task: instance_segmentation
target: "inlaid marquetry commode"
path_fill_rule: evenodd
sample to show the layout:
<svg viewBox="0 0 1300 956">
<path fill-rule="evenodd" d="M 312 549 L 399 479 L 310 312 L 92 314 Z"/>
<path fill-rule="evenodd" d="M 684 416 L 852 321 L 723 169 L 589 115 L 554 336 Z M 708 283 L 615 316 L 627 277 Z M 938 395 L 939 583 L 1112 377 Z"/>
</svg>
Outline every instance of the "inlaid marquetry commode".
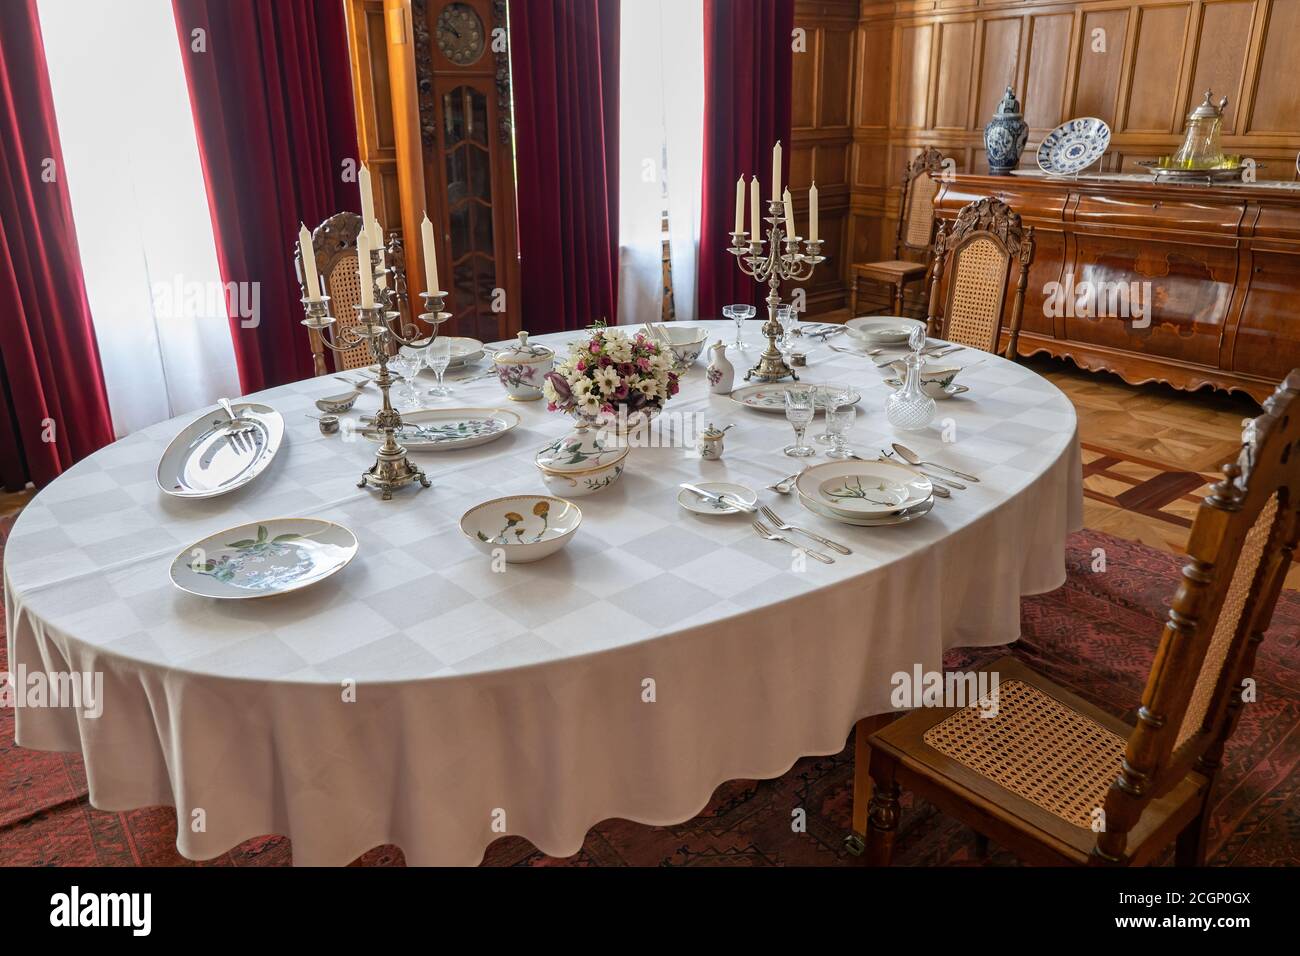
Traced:
<svg viewBox="0 0 1300 956">
<path fill-rule="evenodd" d="M 1029 274 L 1019 351 L 1023 356 L 1043 352 L 1069 358 L 1085 369 L 1113 371 L 1132 384 L 1159 380 L 1186 390 L 1208 385 L 1265 398 L 1291 369 L 1300 367 L 1300 184 L 1266 183 L 1214 186 L 1152 183 L 1147 176 L 1108 175 L 1076 180 L 1027 175 L 991 176 L 960 174 L 941 184 L 935 203 L 938 216 L 951 220 L 961 207 L 984 196 L 1000 197 L 1036 229 L 1036 252 Z M 1130 292 L 1139 298 L 1124 307 Z"/>
</svg>

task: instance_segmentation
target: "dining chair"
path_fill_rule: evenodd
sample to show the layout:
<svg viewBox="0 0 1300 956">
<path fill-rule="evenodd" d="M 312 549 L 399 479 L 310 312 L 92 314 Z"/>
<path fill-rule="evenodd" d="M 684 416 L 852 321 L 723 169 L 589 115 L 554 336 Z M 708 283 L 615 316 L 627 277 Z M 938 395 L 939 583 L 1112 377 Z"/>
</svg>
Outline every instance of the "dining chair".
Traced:
<svg viewBox="0 0 1300 956">
<path fill-rule="evenodd" d="M 980 706 L 917 709 L 874 733 L 863 746 L 869 750 L 871 797 L 866 816 L 866 854 L 869 862 L 889 863 L 900 817 L 899 794 L 902 786 L 954 817 L 1033 864 L 1143 865 L 1155 862 L 1172 842 L 1177 865 L 1204 865 L 1210 800 L 1226 744 L 1245 708 L 1258 646 L 1263 639 L 1300 536 L 1300 369 L 1295 369 L 1264 404 L 1262 416 L 1246 423 L 1241 451 L 1198 508 L 1188 543 L 1189 556 L 1152 664 L 1134 726 L 1121 721 L 1007 656 L 989 667 L 1000 682 L 984 700 L 996 702 L 995 716 L 981 716 Z"/>
<path fill-rule="evenodd" d="M 355 307 L 361 302 L 356 243 L 362 224 L 361 216 L 351 212 L 342 212 L 330 216 L 312 231 L 312 242 L 318 273 L 325 284 L 325 294 L 330 296 L 331 314 L 336 320 L 336 333 L 359 324 Z M 401 240 L 394 234 L 390 239 L 386 252 L 400 308 L 406 302 L 406 287 Z M 338 352 L 331 350 L 335 372 L 367 367 L 374 362 L 369 345 L 364 343 Z M 315 375 L 327 374 L 325 348 L 316 329 L 309 332 Z M 294 260 L 301 292 L 306 293 L 295 245 Z"/>
<path fill-rule="evenodd" d="M 1009 333 L 1004 357 L 1012 360 L 1016 358 L 1028 272 L 1034 251 L 1034 229 L 1023 227 L 1019 215 L 999 199 L 987 197 L 963 207 L 951 223 L 940 222 L 935 239 L 928 321 L 930 334 L 950 342 L 995 353 L 1005 324 Z M 1018 264 L 1018 281 L 1009 320 L 1005 320 L 1007 283 Z"/>
<path fill-rule="evenodd" d="M 850 317 L 857 317 L 859 283 L 864 279 L 892 288 L 895 312 L 902 316 L 905 287 L 910 283 L 920 282 L 923 297 L 926 289 L 925 279 L 930 265 L 935 224 L 933 202 L 939 187 L 935 177 L 943 172 L 944 156 L 935 147 L 925 147 L 905 168 L 901 188 L 898 223 L 893 260 L 855 264 L 851 266 Z"/>
</svg>

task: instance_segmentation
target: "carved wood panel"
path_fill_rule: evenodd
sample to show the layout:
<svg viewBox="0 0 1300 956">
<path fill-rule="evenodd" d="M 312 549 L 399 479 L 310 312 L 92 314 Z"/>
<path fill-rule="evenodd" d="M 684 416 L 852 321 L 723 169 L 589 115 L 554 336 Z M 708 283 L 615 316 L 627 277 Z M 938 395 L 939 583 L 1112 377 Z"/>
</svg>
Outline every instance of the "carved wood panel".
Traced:
<svg viewBox="0 0 1300 956">
<path fill-rule="evenodd" d="M 847 151 L 844 258 L 818 270 L 818 308 L 834 308 L 846 302 L 851 262 L 890 258 L 897 213 L 897 184 L 904 166 L 923 146 L 933 145 L 955 160 L 957 171 L 987 172 L 981 132 L 1008 82 L 1021 98 L 1030 135 L 1020 166 L 1036 169 L 1035 152 L 1044 135 L 1068 117 L 1098 115 L 1113 126 L 1112 146 L 1100 165 L 1107 171 L 1138 171 L 1135 162 L 1173 152 L 1181 142 L 1185 116 L 1208 86 L 1230 98 L 1224 133 L 1224 149 L 1267 163 L 1259 178 L 1293 180 L 1300 141 L 1300 85 L 1294 81 L 1300 56 L 1300 0 L 895 0 L 800 1 L 796 5 L 796 26 L 827 33 L 840 29 L 846 18 L 857 16 L 851 53 L 845 68 L 851 89 L 851 138 Z M 817 104 L 843 90 L 825 70 L 795 67 L 795 99 L 804 114 L 817 115 Z M 842 142 L 815 119 L 805 128 L 796 120 L 795 140 L 820 157 L 823 137 Z M 841 278 L 845 295 L 838 299 L 824 285 L 832 271 Z M 860 298 L 864 312 L 874 304 L 865 285 Z M 875 303 L 887 308 L 889 295 L 883 289 Z M 1026 329 L 1033 321 L 1026 303 Z"/>
</svg>

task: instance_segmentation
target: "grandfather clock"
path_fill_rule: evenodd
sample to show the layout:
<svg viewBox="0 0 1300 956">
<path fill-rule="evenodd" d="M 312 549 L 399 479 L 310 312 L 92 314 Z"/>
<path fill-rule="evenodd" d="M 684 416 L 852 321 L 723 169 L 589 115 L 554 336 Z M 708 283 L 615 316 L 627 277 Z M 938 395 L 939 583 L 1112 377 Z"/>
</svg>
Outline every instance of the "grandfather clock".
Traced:
<svg viewBox="0 0 1300 956">
<path fill-rule="evenodd" d="M 506 0 L 410 0 L 425 204 L 439 242 L 440 279 L 448 294 L 446 309 L 454 315 L 454 333 L 489 340 L 511 337 L 519 328 L 512 115 Z"/>
</svg>

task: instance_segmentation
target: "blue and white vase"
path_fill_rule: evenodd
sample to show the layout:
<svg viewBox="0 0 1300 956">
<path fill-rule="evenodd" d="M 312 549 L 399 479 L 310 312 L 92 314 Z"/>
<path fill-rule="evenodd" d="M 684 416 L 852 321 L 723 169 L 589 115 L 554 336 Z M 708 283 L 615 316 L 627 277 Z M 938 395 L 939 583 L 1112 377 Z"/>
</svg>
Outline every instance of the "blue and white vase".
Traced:
<svg viewBox="0 0 1300 956">
<path fill-rule="evenodd" d="M 987 160 L 990 173 L 997 175 L 1008 175 L 1018 167 L 1020 157 L 1027 140 L 1028 128 L 1023 118 L 1020 104 L 1013 92 L 1012 88 L 1008 86 L 992 118 L 985 128 L 984 133 Z"/>
</svg>

